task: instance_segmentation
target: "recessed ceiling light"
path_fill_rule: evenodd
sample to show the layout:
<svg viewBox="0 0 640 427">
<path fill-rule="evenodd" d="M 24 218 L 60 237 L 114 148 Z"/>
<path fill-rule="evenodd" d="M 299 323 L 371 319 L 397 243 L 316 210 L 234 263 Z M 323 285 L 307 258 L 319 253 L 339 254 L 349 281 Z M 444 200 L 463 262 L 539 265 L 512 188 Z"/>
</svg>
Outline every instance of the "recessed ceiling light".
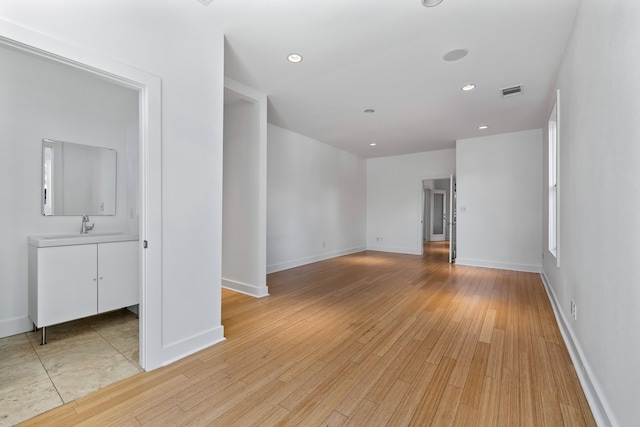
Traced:
<svg viewBox="0 0 640 427">
<path fill-rule="evenodd" d="M 423 6 L 427 7 L 431 7 L 439 5 L 443 0 L 422 0 L 422 2 Z"/>
<path fill-rule="evenodd" d="M 373 109 L 366 109 L 365 108 L 364 113 L 369 114 L 371 114 L 375 112 L 375 110 Z"/>
<path fill-rule="evenodd" d="M 373 142 L 369 144 L 371 146 L 373 146 L 371 147 L 378 145 L 374 142 Z"/>
<path fill-rule="evenodd" d="M 459 60 L 463 58 L 467 55 L 469 51 L 466 49 L 456 49 L 446 53 L 442 58 L 446 61 L 455 61 Z"/>
<path fill-rule="evenodd" d="M 470 91 L 474 89 L 475 89 L 476 85 L 474 84 L 467 84 L 461 87 L 463 88 L 460 88 L 464 91 Z"/>
<path fill-rule="evenodd" d="M 489 128 L 489 125 L 488 125 L 484 124 L 486 125 L 481 125 L 477 128 L 480 130 L 485 130 Z"/>
<path fill-rule="evenodd" d="M 293 54 L 288 55 L 287 59 L 289 60 L 287 61 L 294 63 L 298 63 L 302 61 L 303 57 L 299 54 L 291 53 Z"/>
</svg>

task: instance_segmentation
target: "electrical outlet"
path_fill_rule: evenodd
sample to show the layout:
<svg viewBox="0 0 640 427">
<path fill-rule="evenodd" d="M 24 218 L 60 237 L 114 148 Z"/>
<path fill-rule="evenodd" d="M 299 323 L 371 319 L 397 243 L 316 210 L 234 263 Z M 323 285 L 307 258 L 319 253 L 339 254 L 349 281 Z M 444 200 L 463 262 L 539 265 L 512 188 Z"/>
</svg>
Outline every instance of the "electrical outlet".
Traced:
<svg viewBox="0 0 640 427">
<path fill-rule="evenodd" d="M 572 299 L 571 302 L 571 314 L 574 320 L 577 320 L 577 307 L 574 301 Z"/>
<path fill-rule="evenodd" d="M 326 246 L 326 242 L 322 242 L 322 247 L 325 248 Z"/>
</svg>

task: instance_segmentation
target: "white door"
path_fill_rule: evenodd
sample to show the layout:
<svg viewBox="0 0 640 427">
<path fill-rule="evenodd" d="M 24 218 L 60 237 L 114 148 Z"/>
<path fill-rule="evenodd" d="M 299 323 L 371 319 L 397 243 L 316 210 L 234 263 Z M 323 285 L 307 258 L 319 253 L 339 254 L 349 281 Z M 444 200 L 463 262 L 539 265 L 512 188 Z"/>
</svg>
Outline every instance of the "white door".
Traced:
<svg viewBox="0 0 640 427">
<path fill-rule="evenodd" d="M 431 210 L 430 233 L 430 241 L 441 241 L 445 240 L 446 220 L 446 190 L 433 190 L 431 194 Z"/>
<path fill-rule="evenodd" d="M 456 255 L 456 218 L 457 220 L 456 211 L 456 183 L 455 178 L 453 174 L 450 174 L 450 197 L 449 234 L 449 262 L 452 263 L 455 261 Z"/>
</svg>

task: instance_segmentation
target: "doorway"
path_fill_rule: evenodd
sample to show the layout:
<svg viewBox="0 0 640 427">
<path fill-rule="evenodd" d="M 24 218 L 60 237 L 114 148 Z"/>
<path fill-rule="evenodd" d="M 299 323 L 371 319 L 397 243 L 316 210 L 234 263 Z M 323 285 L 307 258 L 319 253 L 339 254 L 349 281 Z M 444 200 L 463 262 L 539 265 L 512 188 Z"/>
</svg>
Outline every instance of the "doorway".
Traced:
<svg viewBox="0 0 640 427">
<path fill-rule="evenodd" d="M 456 245 L 455 238 L 456 219 L 455 208 L 455 177 L 451 175 L 447 177 L 442 176 L 428 177 L 421 178 L 422 200 L 422 217 L 420 233 L 420 239 L 425 244 L 432 242 L 444 242 L 449 253 L 449 261 L 454 263 L 455 257 L 455 249 Z M 422 249 L 424 254 L 424 246 Z"/>
<path fill-rule="evenodd" d="M 268 296 L 268 288 L 266 282 L 266 190 L 267 173 L 266 154 L 267 125 L 266 112 L 266 96 L 226 77 L 224 95 L 223 176 L 222 280 L 221 287 L 256 297 Z"/>
<path fill-rule="evenodd" d="M 0 46 L 7 49 L 52 63 L 63 68 L 79 71 L 96 78 L 133 91 L 138 100 L 138 129 L 135 136 L 138 142 L 133 154 L 137 168 L 137 183 L 132 191 L 138 208 L 132 217 L 128 208 L 126 214 L 127 220 L 139 235 L 140 294 L 139 331 L 139 363 L 143 369 L 150 370 L 161 365 L 161 313 L 159 309 L 162 294 L 160 285 L 162 281 L 162 238 L 162 214 L 161 143 L 161 82 L 159 77 L 151 75 L 134 67 L 114 61 L 102 56 L 47 37 L 14 24 L 2 21 L 0 25 Z M 23 331 L 31 329 L 31 323 L 26 316 L 14 327 Z"/>
<path fill-rule="evenodd" d="M 117 215 L 100 217 L 101 232 L 126 232 L 139 235 L 139 244 L 133 259 L 138 265 L 139 317 L 129 311 L 119 310 L 52 326 L 48 331 L 49 343 L 41 347 L 35 338 L 41 332 L 29 332 L 32 325 L 25 312 L 6 320 L 14 313 L 3 310 L 3 344 L 11 353 L 4 361 L 5 372 L 10 376 L 2 380 L 5 390 L 2 409 L 16 418 L 12 421 L 18 422 L 124 378 L 159 366 L 160 316 L 156 297 L 161 295 L 161 164 L 160 79 L 133 68 L 43 36 L 7 22 L 0 22 L 0 46 L 12 59 L 13 70 L 27 69 L 23 74 L 13 74 L 27 92 L 23 93 L 7 79 L 11 92 L 20 100 L 11 105 L 11 97 L 4 98 L 13 124 L 7 130 L 19 136 L 6 140 L 6 147 L 20 146 L 12 160 L 24 174 L 24 191 L 10 193 L 31 200 L 39 186 L 41 138 L 70 135 L 71 140 L 106 147 L 104 140 L 118 133 L 117 160 Z M 52 216 L 43 217 L 37 206 L 38 196 L 35 205 L 13 204 L 14 214 L 21 222 L 3 230 L 5 248 L 21 257 L 25 252 L 23 244 L 27 235 L 64 232 L 70 224 L 79 225 L 79 217 Z M 86 95 L 90 102 L 87 115 L 93 114 L 96 121 L 105 121 L 104 132 L 82 116 L 65 113 L 69 122 L 56 120 L 56 114 Z M 37 96 L 50 93 L 39 89 L 36 80 L 42 86 L 49 84 L 55 93 L 35 108 L 33 103 Z M 15 302 L 26 296 L 26 291 L 9 289 L 7 297 Z M 26 275 L 25 262 L 18 262 L 15 273 L 3 270 L 0 274 Z M 20 389 L 37 384 L 37 392 L 22 393 Z M 71 81 L 65 86 L 52 83 L 54 74 L 60 78 L 56 81 Z M 122 97 L 126 98 L 126 108 L 118 108 Z M 39 79 L 39 67 L 49 73 Z M 20 408 L 10 407 L 16 401 Z M 33 66 L 27 67 L 21 58 Z M 92 81 L 97 83 L 83 86 Z"/>
</svg>

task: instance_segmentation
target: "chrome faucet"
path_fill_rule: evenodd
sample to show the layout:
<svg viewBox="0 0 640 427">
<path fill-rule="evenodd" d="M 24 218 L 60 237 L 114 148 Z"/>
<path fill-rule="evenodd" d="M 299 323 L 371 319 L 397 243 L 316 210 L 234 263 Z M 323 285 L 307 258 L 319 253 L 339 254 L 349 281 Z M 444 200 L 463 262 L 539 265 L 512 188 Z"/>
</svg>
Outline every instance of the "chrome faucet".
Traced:
<svg viewBox="0 0 640 427">
<path fill-rule="evenodd" d="M 89 216 L 85 214 L 82 218 L 81 233 L 82 234 L 86 234 L 91 230 L 94 228 L 95 224 L 91 224 L 91 225 L 88 224 L 89 220 Z"/>
</svg>

